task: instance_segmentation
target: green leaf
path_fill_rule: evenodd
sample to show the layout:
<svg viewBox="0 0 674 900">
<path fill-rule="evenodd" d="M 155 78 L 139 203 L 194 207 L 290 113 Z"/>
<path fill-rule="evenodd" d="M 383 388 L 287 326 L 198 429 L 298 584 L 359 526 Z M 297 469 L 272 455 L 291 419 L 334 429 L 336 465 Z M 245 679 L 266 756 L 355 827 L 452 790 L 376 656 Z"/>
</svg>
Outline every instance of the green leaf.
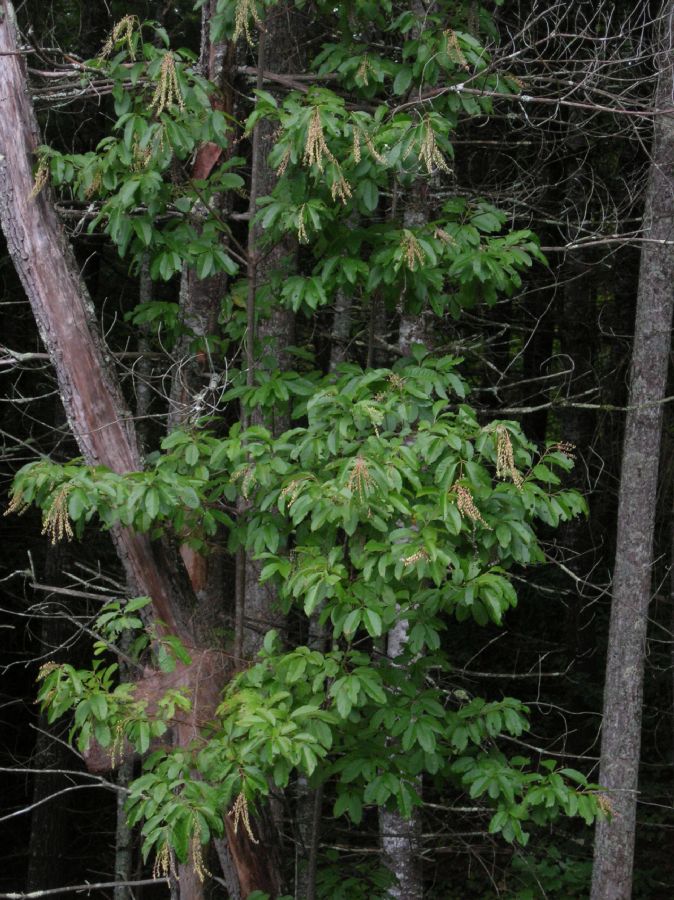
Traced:
<svg viewBox="0 0 674 900">
<path fill-rule="evenodd" d="M 365 179 L 358 184 L 358 195 L 362 201 L 366 209 L 370 212 L 374 212 L 377 208 L 379 201 L 379 190 L 377 184 L 373 180 Z"/>
<path fill-rule="evenodd" d="M 369 609 L 363 610 L 362 618 L 366 629 L 371 637 L 379 637 L 382 633 L 382 620 L 380 615 L 376 612 Z"/>
<path fill-rule="evenodd" d="M 496 534 L 499 544 L 503 548 L 507 548 L 512 540 L 512 533 L 509 527 L 503 524 L 501 524 L 496 527 Z"/>
<path fill-rule="evenodd" d="M 396 95 L 401 95 L 405 93 L 411 84 L 413 72 L 411 67 L 406 66 L 399 70 L 393 82 L 393 90 Z"/>
<path fill-rule="evenodd" d="M 104 695 L 100 693 L 93 693 L 89 700 L 89 704 L 94 716 L 101 721 L 105 720 L 108 714 L 108 706 L 107 701 Z"/>
<path fill-rule="evenodd" d="M 150 727 L 148 721 L 140 721 L 138 728 L 137 750 L 142 754 L 146 753 L 149 748 L 150 742 Z"/>
<path fill-rule="evenodd" d="M 363 614 L 363 610 L 357 609 L 348 614 L 344 622 L 343 631 L 346 637 L 351 637 L 357 629 L 361 621 Z"/>
<path fill-rule="evenodd" d="M 145 510 L 152 520 L 153 519 L 157 518 L 160 506 L 160 501 L 158 491 L 154 488 L 149 488 L 144 495 L 144 502 Z"/>
<path fill-rule="evenodd" d="M 79 521 L 85 511 L 89 509 L 90 503 L 89 499 L 82 489 L 76 488 L 68 494 L 68 513 L 71 520 L 75 522 Z"/>
</svg>

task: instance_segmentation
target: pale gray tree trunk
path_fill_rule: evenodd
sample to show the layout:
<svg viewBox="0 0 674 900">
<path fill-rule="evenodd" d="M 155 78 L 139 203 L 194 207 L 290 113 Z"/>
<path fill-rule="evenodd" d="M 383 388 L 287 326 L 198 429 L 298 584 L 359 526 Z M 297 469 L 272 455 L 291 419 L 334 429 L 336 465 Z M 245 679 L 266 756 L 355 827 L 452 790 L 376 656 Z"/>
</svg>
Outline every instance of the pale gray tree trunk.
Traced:
<svg viewBox="0 0 674 900">
<path fill-rule="evenodd" d="M 389 895 L 392 900 L 419 900 L 423 895 L 423 886 L 421 866 L 421 819 L 418 810 L 414 810 L 411 817 L 407 820 L 397 810 L 379 809 L 379 831 L 384 862 L 396 877 L 397 883 L 389 889 Z M 388 635 L 386 652 L 389 659 L 395 659 L 404 651 L 408 634 L 408 623 L 406 619 L 400 618 Z M 415 786 L 418 792 L 422 791 L 420 780 Z"/>
<path fill-rule="evenodd" d="M 631 897 L 640 750 L 643 685 L 648 612 L 652 589 L 651 578 L 652 552 L 662 424 L 662 400 L 664 396 L 671 343 L 672 308 L 674 299 L 674 252 L 663 241 L 674 241 L 674 116 L 656 113 L 651 165 L 644 214 L 644 234 L 647 239 L 642 252 L 632 355 L 629 404 L 626 420 L 619 499 L 617 540 L 604 698 L 604 711 L 599 782 L 606 788 L 613 811 L 612 819 L 597 824 L 591 900 L 627 900 Z M 674 2 L 668 0 L 662 6 L 659 41 L 659 74 L 655 100 L 655 110 L 672 109 L 674 50 Z"/>
<path fill-rule="evenodd" d="M 379 809 L 379 832 L 384 862 L 396 877 L 396 884 L 388 891 L 392 900 L 419 900 L 423 895 L 423 885 L 421 865 L 421 818 L 417 809 L 413 810 L 412 816 L 407 820 L 396 810 Z M 415 343 L 424 343 L 424 314 L 405 314 L 403 297 L 399 307 L 399 328 L 398 347 L 402 356 L 409 356 Z M 396 660 L 404 651 L 408 640 L 409 622 L 401 614 L 398 607 L 398 618 L 386 638 L 386 653 L 389 660 Z M 423 225 L 428 220 L 424 194 L 417 186 L 403 213 L 403 223 L 406 228 L 414 228 Z M 415 785 L 417 792 L 421 793 L 422 785 L 419 778 Z"/>
<path fill-rule="evenodd" d="M 419 900 L 423 895 L 423 887 L 421 865 L 421 819 L 417 809 L 413 810 L 411 818 L 407 819 L 396 810 L 388 810 L 382 807 L 379 811 L 379 825 L 380 841 L 385 864 L 395 875 L 397 882 L 389 891 L 392 900 Z M 408 640 L 409 621 L 400 615 L 386 638 L 386 654 L 390 661 L 396 660 L 404 651 Z M 401 343 L 400 348 L 405 356 L 410 349 Z M 422 787 L 420 778 L 415 785 L 417 792 L 421 792 Z M 409 332 L 418 341 L 417 332 L 411 326 Z"/>
</svg>

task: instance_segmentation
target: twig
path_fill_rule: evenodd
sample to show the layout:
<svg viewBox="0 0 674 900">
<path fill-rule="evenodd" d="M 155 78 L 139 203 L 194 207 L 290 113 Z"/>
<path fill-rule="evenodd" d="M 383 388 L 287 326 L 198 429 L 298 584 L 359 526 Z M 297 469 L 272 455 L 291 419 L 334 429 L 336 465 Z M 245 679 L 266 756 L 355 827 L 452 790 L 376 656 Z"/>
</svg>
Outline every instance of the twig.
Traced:
<svg viewBox="0 0 674 900">
<path fill-rule="evenodd" d="M 0 893 L 0 900 L 32 900 L 32 898 L 39 898 L 69 893 L 89 893 L 93 890 L 98 890 L 119 887 L 137 887 L 154 885 L 162 883 L 169 883 L 169 878 L 158 878 L 119 882 L 107 882 L 89 883 L 45 890 L 40 890 L 26 893 L 18 892 Z"/>
</svg>

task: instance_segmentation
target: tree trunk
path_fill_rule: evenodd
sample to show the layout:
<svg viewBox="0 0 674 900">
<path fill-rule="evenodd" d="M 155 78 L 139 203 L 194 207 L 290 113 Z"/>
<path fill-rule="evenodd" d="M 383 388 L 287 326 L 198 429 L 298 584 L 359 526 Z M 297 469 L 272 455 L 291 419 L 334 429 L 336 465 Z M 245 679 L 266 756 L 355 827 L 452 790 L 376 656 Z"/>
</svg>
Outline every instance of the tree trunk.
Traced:
<svg viewBox="0 0 674 900">
<path fill-rule="evenodd" d="M 56 371 L 60 393 L 70 426 L 86 461 L 122 473 L 141 470 L 142 460 L 135 431 L 114 372 L 96 329 L 92 305 L 77 269 L 75 259 L 45 190 L 34 197 L 31 160 L 38 144 L 38 128 L 28 94 L 22 55 L 16 44 L 13 9 L 9 0 L 0 0 L 0 220 L 10 253 L 29 300 L 43 340 Z M 206 638 L 199 617 L 190 619 L 193 595 L 187 576 L 161 544 L 120 526 L 112 534 L 132 592 L 151 596 L 154 615 L 190 647 Z M 242 888 L 247 892 L 257 889 L 276 895 L 279 885 L 278 868 L 272 854 L 255 848 L 244 834 L 230 835 L 231 852 Z M 194 699 L 202 719 L 208 719 L 214 710 L 224 675 L 217 653 L 196 653 L 194 671 L 206 664 L 210 669 L 204 696 Z M 178 727 L 179 741 L 186 745 L 193 735 L 192 725 Z"/>
<path fill-rule="evenodd" d="M 132 900 L 133 896 L 131 889 L 123 883 L 132 880 L 133 870 L 133 830 L 128 824 L 124 807 L 127 796 L 121 789 L 117 796 L 115 848 L 115 881 L 121 883 L 115 887 L 113 896 L 114 900 Z M 126 788 L 133 779 L 133 771 L 134 767 L 132 759 L 125 759 L 117 769 L 117 783 L 120 788 Z"/>
<path fill-rule="evenodd" d="M 190 428 L 200 417 L 211 414 L 225 386 L 224 378 L 214 370 L 208 347 L 209 338 L 215 334 L 221 302 L 226 290 L 228 277 L 224 272 L 199 280 L 195 271 L 185 266 L 182 273 L 179 298 L 181 320 L 189 333 L 180 336 L 174 351 L 174 364 L 169 407 L 168 430 Z M 233 111 L 232 65 L 234 54 L 234 45 L 210 40 L 211 20 L 215 12 L 216 0 L 207 0 L 202 9 L 200 60 L 201 73 L 213 83 L 217 89 L 211 102 L 230 116 Z M 181 553 L 195 593 L 213 624 L 213 613 L 220 604 L 222 559 L 216 553 L 206 557 L 183 545 Z M 215 144 L 206 143 L 200 146 L 195 156 L 191 174 L 194 180 L 205 179 L 224 156 L 231 155 L 231 147 L 224 151 Z M 212 214 L 227 220 L 231 204 L 231 193 L 215 196 L 209 209 L 202 201 L 196 204 L 191 216 L 198 230 Z M 202 345 L 196 351 L 193 345 L 196 340 Z"/>
<path fill-rule="evenodd" d="M 591 900 L 627 900 L 631 897 L 640 747 L 644 664 L 649 600 L 651 596 L 651 568 L 662 417 L 662 400 L 664 396 L 671 339 L 674 273 L 674 256 L 670 247 L 661 242 L 674 240 L 674 116 L 658 114 L 656 120 L 644 217 L 644 233 L 647 239 L 642 253 L 632 356 L 629 404 L 626 420 L 619 499 L 618 527 L 604 699 L 604 714 L 599 782 L 608 790 L 613 813 L 610 821 L 597 823 Z M 671 108 L 674 31 L 674 2 L 667 0 L 661 11 L 659 48 L 661 52 L 655 109 Z"/>
<path fill-rule="evenodd" d="M 243 656 L 249 658 L 260 650 L 266 631 L 283 626 L 283 619 L 277 608 L 277 598 L 275 589 L 271 582 L 260 584 L 261 564 L 245 554 Z M 264 70 L 280 74 L 303 70 L 305 54 L 303 46 L 300 42 L 302 33 L 301 21 L 292 3 L 282 1 L 269 9 L 265 25 Z M 268 318 L 263 319 L 256 313 L 257 323 L 254 336 L 249 334 L 248 339 L 255 340 L 256 356 L 263 366 L 273 359 L 273 366 L 283 371 L 290 365 L 287 349 L 294 341 L 294 314 L 274 301 Z M 249 246 L 249 256 L 254 256 L 253 287 L 256 293 L 264 289 L 272 274 L 284 265 L 286 258 L 294 258 L 297 248 L 295 240 L 290 238 L 281 241 L 270 248 L 261 247 L 263 233 L 260 227 L 251 225 L 251 242 Z M 278 177 L 267 161 L 276 139 L 274 123 L 262 119 L 256 127 L 258 144 L 255 177 L 257 198 L 270 195 Z M 271 422 L 266 423 L 277 437 L 289 427 L 288 409 L 282 407 L 273 411 Z M 261 424 L 262 417 L 256 410 L 251 417 L 252 424 Z"/>
<path fill-rule="evenodd" d="M 348 357 L 348 351 L 351 329 L 352 296 L 341 289 L 337 291 L 334 314 L 331 332 L 331 339 L 330 372 L 334 372 L 339 364 L 345 361 Z"/>
<path fill-rule="evenodd" d="M 34 776 L 32 801 L 34 806 L 31 816 L 30 839 L 28 849 L 28 868 L 25 887 L 28 892 L 60 887 L 66 882 L 66 860 L 68 845 L 68 810 L 62 799 L 57 797 L 55 802 L 46 802 L 49 797 L 56 795 L 68 785 L 68 777 L 60 774 L 58 770 L 68 770 L 72 765 L 72 755 L 62 739 L 56 722 L 50 725 L 44 713 L 39 717 L 39 727 L 31 760 L 31 767 L 42 771 Z M 62 648 L 68 637 L 68 629 L 65 620 L 56 612 L 43 619 L 40 631 L 41 642 L 45 648 Z M 63 564 L 63 551 L 58 545 L 47 549 L 45 572 L 47 584 L 58 585 Z M 56 652 L 52 658 L 60 662 L 64 654 Z"/>
<path fill-rule="evenodd" d="M 407 820 L 397 810 L 379 809 L 379 832 L 384 862 L 396 877 L 397 883 L 389 889 L 389 896 L 394 900 L 419 900 L 423 895 L 423 886 L 421 866 L 421 818 L 417 809 L 413 810 L 411 817 Z M 407 619 L 399 618 L 395 625 L 388 635 L 386 652 L 389 659 L 394 659 L 404 651 L 409 629 Z M 414 785 L 420 794 L 422 786 L 420 780 Z"/>
<path fill-rule="evenodd" d="M 414 810 L 410 819 L 404 818 L 398 811 L 381 808 L 379 812 L 379 824 L 380 840 L 385 864 L 395 875 L 397 882 L 389 891 L 392 900 L 417 900 L 423 895 L 421 865 L 421 821 L 418 810 Z M 409 356 L 415 343 L 424 343 L 425 334 L 423 312 L 417 315 L 406 315 L 401 311 L 398 344 L 402 356 Z M 398 608 L 398 618 L 387 637 L 386 656 L 393 661 L 404 652 L 408 637 L 409 627 L 408 620 L 402 617 Z M 404 211 L 404 226 L 410 228 L 422 224 L 425 220 L 422 210 L 415 204 Z M 422 792 L 420 779 L 416 786 L 417 791 Z"/>
<path fill-rule="evenodd" d="M 175 372 L 172 380 L 169 416 L 169 429 L 183 427 L 209 412 L 208 399 L 209 377 L 214 375 L 209 357 L 204 346 L 195 354 L 191 345 L 196 339 L 206 346 L 208 338 L 215 333 L 221 302 L 226 290 L 228 276 L 223 272 L 201 279 L 197 278 L 196 270 L 184 267 L 181 279 L 180 295 L 181 319 L 190 332 L 181 336 L 175 349 Z M 199 67 L 203 76 L 213 83 L 217 90 L 211 102 L 229 116 L 233 114 L 232 64 L 234 59 L 234 48 L 231 43 L 213 42 L 210 37 L 211 20 L 215 12 L 216 0 L 207 0 L 202 9 L 200 60 Z M 232 154 L 232 145 L 226 151 L 211 142 L 200 145 L 190 173 L 194 180 L 206 179 L 216 165 Z M 196 205 L 192 213 L 197 230 L 213 214 L 226 221 L 230 212 L 231 192 L 217 195 L 209 208 L 202 201 Z"/>
<path fill-rule="evenodd" d="M 31 161 L 38 145 L 38 129 L 27 90 L 22 56 L 17 49 L 10 0 L 2 0 L 0 11 L 0 224 L 5 233 L 8 249 L 28 297 L 42 338 L 56 371 L 60 394 L 70 427 L 87 464 L 103 465 L 118 473 L 141 470 L 142 461 L 134 428 L 116 377 L 96 329 L 91 301 L 79 274 L 76 261 L 45 189 L 34 197 Z M 186 578 L 182 579 L 162 545 L 126 528 L 116 527 L 111 532 L 132 591 L 151 596 L 156 616 L 167 624 L 169 630 L 183 637 L 188 637 L 187 619 L 191 592 Z"/>
<path fill-rule="evenodd" d="M 421 866 L 421 820 L 418 810 L 414 810 L 408 820 L 396 810 L 388 810 L 382 807 L 379 811 L 379 832 L 383 858 L 386 865 L 394 874 L 397 882 L 388 892 L 393 900 L 420 900 L 423 894 L 423 886 Z M 399 308 L 399 324 L 398 347 L 402 356 L 409 356 L 415 343 L 425 344 L 426 335 L 424 309 L 417 314 L 407 314 L 404 309 L 404 297 L 401 297 Z M 413 194 L 408 198 L 403 215 L 404 228 L 420 227 L 428 220 L 428 207 L 427 186 L 415 185 Z M 407 643 L 409 628 L 409 621 L 402 617 L 400 607 L 397 607 L 397 620 L 387 635 L 386 654 L 389 660 L 396 660 L 404 651 Z M 422 786 L 420 778 L 415 785 L 417 791 L 421 794 Z"/>
</svg>

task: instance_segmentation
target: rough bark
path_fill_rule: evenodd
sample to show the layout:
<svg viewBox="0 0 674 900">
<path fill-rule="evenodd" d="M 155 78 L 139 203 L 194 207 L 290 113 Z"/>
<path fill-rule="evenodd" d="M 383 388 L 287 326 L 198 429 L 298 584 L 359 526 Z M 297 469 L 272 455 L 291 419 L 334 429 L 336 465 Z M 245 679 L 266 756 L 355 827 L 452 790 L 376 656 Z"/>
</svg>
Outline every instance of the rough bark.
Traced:
<svg viewBox="0 0 674 900">
<path fill-rule="evenodd" d="M 227 284 L 227 274 L 222 272 L 199 280 L 194 269 L 185 268 L 182 274 L 180 294 L 181 320 L 190 332 L 180 338 L 175 349 L 176 368 L 172 382 L 169 416 L 169 429 L 183 427 L 208 412 L 207 393 L 212 372 L 211 362 L 204 348 L 209 337 L 215 333 L 220 306 Z M 212 82 L 216 88 L 211 104 L 231 116 L 233 112 L 232 66 L 234 57 L 234 45 L 224 42 L 213 42 L 210 38 L 210 24 L 216 9 L 216 0 L 207 0 L 202 9 L 201 41 L 199 66 L 202 74 Z M 225 150 L 213 143 L 204 143 L 198 148 L 190 175 L 194 181 L 207 178 L 215 166 L 232 154 L 232 145 Z M 226 221 L 231 205 L 231 192 L 215 197 L 213 206 L 209 208 L 202 202 L 196 204 L 193 214 L 197 230 L 209 216 L 216 215 Z M 202 348 L 195 353 L 192 346 L 195 340 L 201 341 Z"/>
<path fill-rule="evenodd" d="M 0 0 L 0 220 L 10 253 L 29 300 L 44 344 L 55 368 L 61 396 L 70 427 L 86 461 L 123 473 L 142 469 L 142 460 L 136 434 L 115 374 L 96 328 L 94 312 L 71 250 L 46 191 L 33 197 L 32 158 L 39 143 L 37 125 L 28 95 L 23 58 L 16 45 L 13 10 L 9 0 Z M 199 620 L 190 619 L 193 594 L 185 572 L 164 546 L 128 529 L 116 528 L 112 534 L 132 592 L 151 596 L 154 615 L 189 646 L 206 640 Z M 279 893 L 276 860 L 257 851 L 244 834 L 229 837 L 242 889 Z M 204 691 L 204 699 L 195 704 L 195 720 L 177 725 L 178 742 L 187 745 L 197 726 L 210 720 L 225 675 L 202 680 L 203 665 L 216 659 L 204 651 L 184 678 L 197 679 L 195 690 Z"/>
<path fill-rule="evenodd" d="M 649 239 L 642 252 L 632 356 L 629 406 L 626 421 L 619 500 L 618 526 L 604 698 L 604 711 L 599 782 L 607 789 L 613 811 L 612 819 L 598 824 L 596 834 L 591 900 L 627 900 L 631 897 L 640 748 L 644 663 L 649 601 L 651 597 L 651 571 L 656 495 L 662 424 L 662 409 L 671 340 L 674 270 L 674 254 L 663 242 L 674 239 L 674 116 L 661 113 L 656 120 L 644 219 L 645 234 Z M 654 107 L 661 109 L 670 108 L 673 89 L 674 2 L 668 0 L 661 9 L 659 76 Z"/>
<path fill-rule="evenodd" d="M 106 466 L 119 473 L 141 470 L 142 460 L 134 428 L 109 359 L 97 331 L 93 308 L 70 247 L 46 190 L 33 196 L 32 162 L 38 142 L 38 128 L 26 88 L 23 59 L 17 48 L 9 1 L 2 0 L 0 26 L 0 224 L 5 234 L 8 249 L 28 297 L 43 341 L 54 366 L 68 423 L 87 464 Z M 181 579 L 179 570 L 169 560 L 167 550 L 144 535 L 117 526 L 111 533 L 132 591 L 151 596 L 155 613 L 175 633 L 187 638 L 190 590 L 186 579 Z"/>
<path fill-rule="evenodd" d="M 199 280 L 194 269 L 185 267 L 182 272 L 179 298 L 181 321 L 188 331 L 180 337 L 174 350 L 174 364 L 169 407 L 168 430 L 191 427 L 200 417 L 210 413 L 224 387 L 224 373 L 215 372 L 208 348 L 208 340 L 216 331 L 220 305 L 227 286 L 227 274 L 222 272 Z M 217 87 L 211 103 L 231 116 L 233 109 L 233 91 L 231 85 L 231 69 L 235 50 L 231 43 L 213 42 L 210 37 L 210 24 L 216 8 L 216 0 L 207 0 L 202 9 L 200 60 L 201 73 Z M 214 603 L 220 602 L 221 560 L 216 554 L 206 557 L 183 545 L 181 553 L 197 598 L 204 603 L 207 612 L 213 614 Z M 225 150 L 212 143 L 201 144 L 196 154 L 191 174 L 193 180 L 205 179 L 224 156 L 231 155 L 231 146 Z M 202 202 L 197 203 L 192 213 L 195 227 L 199 230 L 210 216 L 216 215 L 225 221 L 231 209 L 231 192 L 215 196 L 210 209 Z"/>
<path fill-rule="evenodd" d="M 125 883 L 132 880 L 133 870 L 133 832 L 128 824 L 124 807 L 126 798 L 126 794 L 120 791 L 117 796 L 115 850 L 115 881 L 120 882 L 114 889 L 113 900 L 132 900 L 133 895 Z M 121 788 L 126 788 L 133 778 L 133 760 L 127 759 L 117 769 L 117 783 Z"/>
<path fill-rule="evenodd" d="M 264 70 L 280 74 L 303 70 L 305 51 L 302 42 L 302 22 L 293 4 L 284 0 L 270 9 L 265 24 L 265 37 Z M 276 593 L 271 583 L 260 584 L 261 565 L 247 554 L 245 561 L 245 587 L 243 657 L 250 658 L 260 650 L 266 631 L 283 626 L 283 619 L 276 605 Z M 288 368 L 289 360 L 287 349 L 294 341 L 294 314 L 273 301 L 268 317 L 264 318 L 256 313 L 256 352 L 258 364 L 266 365 L 268 361 L 281 370 Z M 270 247 L 264 246 L 262 229 L 255 225 L 252 229 L 252 249 L 255 256 L 254 276 L 256 294 L 264 291 L 273 273 L 282 268 L 287 258 L 294 258 L 297 249 L 295 240 L 286 239 Z M 273 123 L 263 120 L 258 125 L 257 170 L 254 174 L 257 198 L 267 196 L 272 192 L 278 176 L 266 161 L 275 141 L 275 128 Z M 271 422 L 266 423 L 277 436 L 289 426 L 288 408 L 280 408 L 273 411 Z M 255 425 L 262 421 L 261 415 L 254 412 L 251 418 Z"/>
</svg>

